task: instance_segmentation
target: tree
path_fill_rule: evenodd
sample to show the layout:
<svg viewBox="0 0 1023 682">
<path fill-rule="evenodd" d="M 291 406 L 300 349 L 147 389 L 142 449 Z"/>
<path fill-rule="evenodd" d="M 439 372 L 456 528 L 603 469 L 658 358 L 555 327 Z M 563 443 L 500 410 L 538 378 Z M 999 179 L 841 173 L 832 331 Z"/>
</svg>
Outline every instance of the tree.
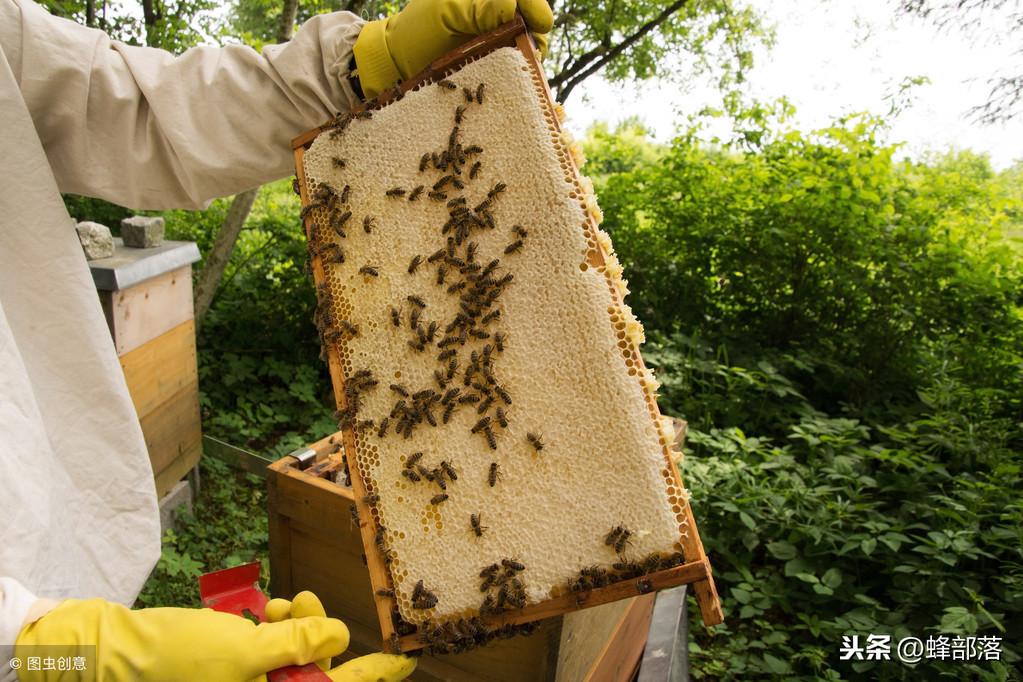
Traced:
<svg viewBox="0 0 1023 682">
<path fill-rule="evenodd" d="M 570 0 L 564 3 L 554 1 L 555 17 L 553 39 L 546 65 L 558 102 L 564 102 L 585 79 L 602 72 L 609 81 L 640 80 L 670 75 L 692 75 L 714 69 L 718 70 L 723 87 L 742 80 L 744 73 L 752 64 L 752 49 L 755 42 L 768 39 L 758 17 L 749 7 L 737 8 L 731 0 L 714 0 L 707 2 L 689 0 L 621 2 L 617 0 Z M 670 74 L 665 72 L 665 67 L 680 69 Z M 682 58 L 682 63 L 673 63 L 673 57 Z"/>
<path fill-rule="evenodd" d="M 931 21 L 941 28 L 957 28 L 969 33 L 982 32 L 989 40 L 993 25 L 997 25 L 995 31 L 1008 40 L 1017 40 L 1023 27 L 1023 8 L 1018 0 L 900 0 L 899 8 L 902 13 L 919 16 Z M 986 102 L 972 107 L 968 113 L 981 122 L 988 124 L 1011 120 L 1023 112 L 1023 73 L 1003 73 L 995 75 L 988 80 L 990 87 Z M 1023 56 L 1023 47 L 1014 54 Z"/>
</svg>

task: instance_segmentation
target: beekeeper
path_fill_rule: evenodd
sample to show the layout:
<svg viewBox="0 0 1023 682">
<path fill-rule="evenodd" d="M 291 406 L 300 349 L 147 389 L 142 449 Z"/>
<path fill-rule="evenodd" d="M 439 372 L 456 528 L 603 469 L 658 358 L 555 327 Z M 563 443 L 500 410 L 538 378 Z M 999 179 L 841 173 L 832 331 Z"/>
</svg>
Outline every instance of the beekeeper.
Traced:
<svg viewBox="0 0 1023 682">
<path fill-rule="evenodd" d="M 35 645 L 96 645 L 94 679 L 249 680 L 283 665 L 329 658 L 347 647 L 349 633 L 340 621 L 323 617 L 322 605 L 308 592 L 289 602 L 273 602 L 272 622 L 256 626 L 243 618 L 204 609 L 128 609 L 160 554 L 159 522 L 152 474 L 144 441 L 77 236 L 59 192 L 88 195 L 138 209 L 202 208 L 212 199 L 248 189 L 292 173 L 291 138 L 424 68 L 430 61 L 470 37 L 510 20 L 517 9 L 537 35 L 551 30 L 553 14 L 543 0 L 414 0 L 389 19 L 366 23 L 348 12 L 317 16 L 304 24 L 291 42 L 257 52 L 242 46 L 192 48 L 180 56 L 110 40 L 106 34 L 53 16 L 28 0 L 0 0 L 0 421 L 0 679 L 48 679 L 62 673 L 15 671 L 15 654 Z M 331 672 L 333 679 L 401 679 L 415 667 L 410 658 L 374 654 Z"/>
</svg>

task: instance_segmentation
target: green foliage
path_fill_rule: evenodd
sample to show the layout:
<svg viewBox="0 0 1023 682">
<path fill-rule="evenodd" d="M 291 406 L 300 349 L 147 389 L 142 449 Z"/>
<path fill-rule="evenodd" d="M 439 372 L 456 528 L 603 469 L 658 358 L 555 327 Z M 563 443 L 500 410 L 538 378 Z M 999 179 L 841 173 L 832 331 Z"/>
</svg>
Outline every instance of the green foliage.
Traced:
<svg viewBox="0 0 1023 682">
<path fill-rule="evenodd" d="M 723 599 L 727 623 L 712 633 L 699 631 L 691 646 L 693 675 L 699 679 L 922 679 L 1016 679 L 1023 632 L 1023 428 L 1023 317 L 1020 310 L 1023 269 L 1013 238 L 1022 206 L 1018 169 L 995 174 L 985 157 L 962 151 L 905 163 L 893 161 L 894 147 L 879 142 L 880 121 L 858 116 L 812 134 L 785 130 L 769 107 L 747 112 L 732 143 L 703 144 L 692 128 L 665 149 L 656 149 L 633 123 L 614 134 L 600 126 L 587 139 L 587 153 L 609 229 L 634 290 L 631 301 L 653 337 L 643 356 L 659 371 L 662 409 L 690 420 L 689 455 L 683 470 Z M 920 636 L 940 633 L 1002 636 L 1003 662 L 972 664 L 839 663 L 842 634 Z"/>
<path fill-rule="evenodd" d="M 319 349 L 313 319 L 315 296 L 310 277 L 304 270 L 306 243 L 297 216 L 300 205 L 287 179 L 263 187 L 240 237 L 214 303 L 206 317 L 198 341 L 201 400 L 205 430 L 231 442 L 280 455 L 334 431 L 332 396 L 325 366 L 318 358 Z M 203 213 L 176 211 L 166 213 L 168 234 L 176 238 L 196 240 L 205 253 L 230 203 L 221 199 Z"/>
<path fill-rule="evenodd" d="M 266 576 L 267 538 L 267 525 L 264 481 L 255 477 L 234 472 L 219 460 L 204 458 L 200 464 L 201 478 L 200 493 L 194 504 L 193 514 L 182 512 L 177 518 L 178 529 L 164 534 L 161 558 L 139 596 L 135 606 L 142 607 L 171 606 L 199 607 L 198 577 L 204 573 L 259 560 L 264 562 L 263 576 Z"/>
</svg>

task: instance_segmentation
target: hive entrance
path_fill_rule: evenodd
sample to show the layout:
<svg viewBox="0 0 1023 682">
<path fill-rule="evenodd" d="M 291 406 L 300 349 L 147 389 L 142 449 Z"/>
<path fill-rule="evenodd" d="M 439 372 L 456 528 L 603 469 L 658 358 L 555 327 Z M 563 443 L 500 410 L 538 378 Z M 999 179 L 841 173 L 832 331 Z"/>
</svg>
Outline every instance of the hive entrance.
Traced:
<svg viewBox="0 0 1023 682">
<path fill-rule="evenodd" d="M 399 646 L 467 647 L 486 639 L 488 631 L 698 578 L 709 596 L 714 591 L 684 491 L 672 462 L 670 425 L 656 411 L 656 383 L 638 355 L 643 330 L 623 302 L 624 284 L 608 238 L 595 227 L 596 203 L 578 172 L 529 42 L 519 26 L 510 26 L 460 52 L 458 65 L 426 74 L 384 106 L 341 119 L 299 143 L 296 153 L 312 262 L 320 299 L 318 318 L 334 385 L 384 635 L 406 636 Z"/>
</svg>

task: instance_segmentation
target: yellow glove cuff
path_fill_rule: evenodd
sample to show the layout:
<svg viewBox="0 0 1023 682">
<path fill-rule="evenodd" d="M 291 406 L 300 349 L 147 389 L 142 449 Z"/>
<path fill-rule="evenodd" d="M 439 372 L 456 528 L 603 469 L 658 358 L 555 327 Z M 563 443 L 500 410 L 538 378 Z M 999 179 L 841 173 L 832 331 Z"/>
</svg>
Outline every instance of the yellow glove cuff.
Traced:
<svg viewBox="0 0 1023 682">
<path fill-rule="evenodd" d="M 396 83 L 402 78 L 399 70 L 392 58 L 386 42 L 387 18 L 367 23 L 362 29 L 353 47 L 353 51 L 358 69 L 358 75 L 363 92 L 367 99 L 371 99 Z"/>
</svg>

